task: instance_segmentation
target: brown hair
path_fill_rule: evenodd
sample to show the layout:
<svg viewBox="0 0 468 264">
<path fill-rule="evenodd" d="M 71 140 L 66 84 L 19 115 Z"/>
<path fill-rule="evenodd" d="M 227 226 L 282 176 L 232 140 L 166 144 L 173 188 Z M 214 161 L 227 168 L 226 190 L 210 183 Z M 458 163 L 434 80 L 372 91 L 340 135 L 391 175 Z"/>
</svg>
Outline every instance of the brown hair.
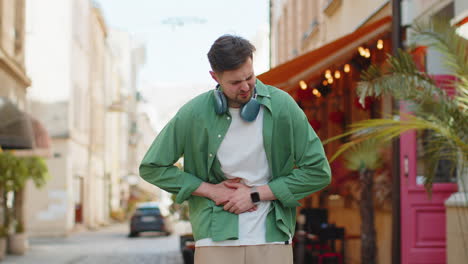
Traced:
<svg viewBox="0 0 468 264">
<path fill-rule="evenodd" d="M 229 35 L 223 35 L 216 40 L 211 47 L 207 55 L 211 67 L 214 72 L 221 73 L 225 71 L 234 70 L 238 69 L 241 65 L 245 63 L 249 57 L 253 59 L 253 52 L 255 52 L 255 47 L 247 40 L 239 36 Z"/>
</svg>

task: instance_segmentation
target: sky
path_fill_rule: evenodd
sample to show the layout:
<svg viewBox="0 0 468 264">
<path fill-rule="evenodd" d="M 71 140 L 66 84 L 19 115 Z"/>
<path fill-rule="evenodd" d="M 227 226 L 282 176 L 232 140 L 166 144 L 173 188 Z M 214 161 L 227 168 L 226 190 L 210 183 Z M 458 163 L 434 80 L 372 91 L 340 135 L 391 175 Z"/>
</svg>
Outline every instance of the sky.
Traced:
<svg viewBox="0 0 468 264">
<path fill-rule="evenodd" d="M 256 75 L 268 70 L 269 60 L 268 32 L 269 28 L 269 0 L 118 0 L 95 0 L 101 7 L 107 26 L 131 33 L 135 39 L 144 43 L 146 47 L 146 62 L 139 76 L 139 89 L 148 103 L 142 108 L 148 113 L 156 130 L 160 131 L 164 125 L 175 113 L 179 107 L 196 95 L 214 88 L 215 84 L 209 74 L 210 67 L 206 55 L 211 45 L 217 37 L 226 33 L 239 35 L 251 41 L 258 48 L 254 58 L 254 66 Z"/>
</svg>

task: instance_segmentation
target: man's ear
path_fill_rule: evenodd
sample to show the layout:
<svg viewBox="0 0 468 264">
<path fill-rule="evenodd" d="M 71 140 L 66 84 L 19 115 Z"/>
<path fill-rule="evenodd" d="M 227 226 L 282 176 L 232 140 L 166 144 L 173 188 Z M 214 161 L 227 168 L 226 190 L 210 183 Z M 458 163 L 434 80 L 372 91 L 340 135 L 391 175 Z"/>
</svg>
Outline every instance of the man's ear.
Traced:
<svg viewBox="0 0 468 264">
<path fill-rule="evenodd" d="M 213 71 L 209 71 L 210 74 L 213 79 L 219 84 L 219 80 L 217 74 Z"/>
</svg>

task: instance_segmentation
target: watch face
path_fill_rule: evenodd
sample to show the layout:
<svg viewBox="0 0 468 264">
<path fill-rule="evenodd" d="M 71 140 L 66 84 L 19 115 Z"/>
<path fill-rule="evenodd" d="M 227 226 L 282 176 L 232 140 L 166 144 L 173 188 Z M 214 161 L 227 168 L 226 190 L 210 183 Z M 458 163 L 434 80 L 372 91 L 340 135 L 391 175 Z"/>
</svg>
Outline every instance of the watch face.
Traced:
<svg viewBox="0 0 468 264">
<path fill-rule="evenodd" d="M 253 203 L 256 203 L 260 201 L 259 193 L 258 192 L 255 192 L 251 193 L 251 199 Z"/>
</svg>

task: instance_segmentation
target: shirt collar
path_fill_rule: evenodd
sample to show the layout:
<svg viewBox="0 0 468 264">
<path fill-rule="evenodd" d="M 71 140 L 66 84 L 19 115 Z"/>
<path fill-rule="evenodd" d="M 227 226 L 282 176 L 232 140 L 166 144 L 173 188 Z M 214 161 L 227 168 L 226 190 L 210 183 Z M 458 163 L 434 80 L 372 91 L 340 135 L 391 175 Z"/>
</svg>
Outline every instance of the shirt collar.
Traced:
<svg viewBox="0 0 468 264">
<path fill-rule="evenodd" d="M 264 97 L 266 97 L 270 98 L 270 92 L 266 85 L 262 83 L 259 79 L 256 79 L 256 85 L 257 95 Z"/>
<path fill-rule="evenodd" d="M 259 79 L 256 79 L 256 84 L 257 100 L 263 105 L 271 112 L 272 111 L 270 91 L 266 85 L 262 83 Z"/>
</svg>

